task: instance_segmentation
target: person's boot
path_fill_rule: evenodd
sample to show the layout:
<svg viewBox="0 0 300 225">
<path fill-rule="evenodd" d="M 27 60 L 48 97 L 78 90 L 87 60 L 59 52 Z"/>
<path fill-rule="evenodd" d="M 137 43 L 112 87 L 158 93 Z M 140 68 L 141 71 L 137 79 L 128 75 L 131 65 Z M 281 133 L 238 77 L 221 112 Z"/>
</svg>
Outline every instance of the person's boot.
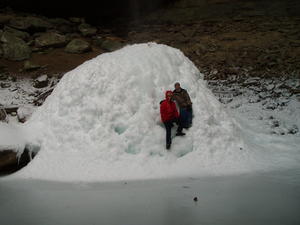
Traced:
<svg viewBox="0 0 300 225">
<path fill-rule="evenodd" d="M 170 150 L 171 146 L 171 144 L 166 144 L 166 149 L 169 150 Z"/>
<path fill-rule="evenodd" d="M 184 136 L 186 134 L 182 132 L 183 131 L 179 132 L 177 130 L 176 136 Z"/>
</svg>

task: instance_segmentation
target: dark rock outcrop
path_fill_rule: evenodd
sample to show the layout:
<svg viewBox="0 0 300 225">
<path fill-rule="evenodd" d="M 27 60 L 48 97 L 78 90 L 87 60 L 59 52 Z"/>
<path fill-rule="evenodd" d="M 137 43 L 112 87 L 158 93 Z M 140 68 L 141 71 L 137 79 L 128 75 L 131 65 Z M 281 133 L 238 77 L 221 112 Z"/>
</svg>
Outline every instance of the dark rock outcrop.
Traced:
<svg viewBox="0 0 300 225">
<path fill-rule="evenodd" d="M 6 150 L 0 150 L 0 175 L 5 175 L 10 174 L 18 170 L 19 170 L 25 166 L 33 159 L 35 155 L 34 153 L 29 151 L 26 148 L 19 158 L 17 155 L 17 152 L 8 149 Z"/>
<path fill-rule="evenodd" d="M 5 26 L 4 28 L 4 32 L 5 31 L 12 34 L 14 36 L 21 39 L 26 41 L 27 40 L 29 39 L 30 35 L 26 32 L 15 29 L 8 26 Z"/>
<path fill-rule="evenodd" d="M 6 31 L 1 35 L 0 42 L 1 40 L 2 44 L 3 57 L 10 60 L 19 61 L 26 59 L 28 59 L 31 55 L 31 50 L 27 44 L 21 39 L 15 36 L 11 33 Z"/>
<path fill-rule="evenodd" d="M 101 45 L 101 48 L 107 51 L 114 51 L 123 47 L 123 44 L 117 40 L 109 39 L 107 39 L 103 41 Z"/>
<path fill-rule="evenodd" d="M 97 29 L 96 28 L 91 26 L 91 25 L 84 23 L 83 23 L 78 26 L 78 30 L 82 33 L 83 36 L 91 36 L 96 34 L 97 33 Z"/>
<path fill-rule="evenodd" d="M 90 45 L 87 41 L 80 39 L 74 39 L 66 46 L 65 51 L 69 53 L 83 53 L 91 50 L 91 46 Z"/>
<path fill-rule="evenodd" d="M 35 39 L 35 43 L 36 47 L 60 47 L 64 46 L 67 42 L 66 37 L 63 35 L 53 32 L 47 32 L 49 33 L 44 33 L 40 35 L 40 36 Z"/>
<path fill-rule="evenodd" d="M 30 16 L 28 17 L 17 17 L 10 19 L 9 25 L 14 28 L 21 30 L 32 31 L 30 32 L 45 31 L 53 26 L 47 21 L 37 17 Z"/>
<path fill-rule="evenodd" d="M 54 25 L 55 29 L 61 33 L 64 33 L 65 34 L 74 32 L 76 30 L 72 23 L 69 21 L 65 19 L 61 18 L 52 18 L 54 19 L 49 19 L 50 22 Z"/>
</svg>

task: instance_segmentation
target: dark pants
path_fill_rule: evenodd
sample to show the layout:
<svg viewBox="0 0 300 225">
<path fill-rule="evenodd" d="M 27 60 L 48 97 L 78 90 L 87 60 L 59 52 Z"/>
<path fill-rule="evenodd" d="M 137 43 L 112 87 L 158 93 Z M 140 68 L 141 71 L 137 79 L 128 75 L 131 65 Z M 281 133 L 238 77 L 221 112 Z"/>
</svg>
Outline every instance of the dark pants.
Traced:
<svg viewBox="0 0 300 225">
<path fill-rule="evenodd" d="M 180 119 L 172 119 L 174 120 L 170 120 L 165 122 L 164 123 L 166 130 L 166 144 L 171 144 L 172 140 L 171 142 L 171 128 L 173 127 L 173 123 L 178 123 L 177 133 L 178 131 L 179 133 L 182 132 L 183 128 L 181 124 L 181 123 Z"/>
<path fill-rule="evenodd" d="M 192 112 L 192 108 L 189 109 L 185 108 L 180 108 L 180 116 L 181 124 L 183 128 L 187 128 L 191 127 L 192 123 L 192 117 L 193 113 Z"/>
</svg>

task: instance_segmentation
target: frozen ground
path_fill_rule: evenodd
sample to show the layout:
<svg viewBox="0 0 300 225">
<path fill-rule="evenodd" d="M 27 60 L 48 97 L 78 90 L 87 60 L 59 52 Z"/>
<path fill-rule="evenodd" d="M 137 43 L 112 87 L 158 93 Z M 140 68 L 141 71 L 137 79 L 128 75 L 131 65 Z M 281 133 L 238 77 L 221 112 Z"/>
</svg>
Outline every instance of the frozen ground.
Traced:
<svg viewBox="0 0 300 225">
<path fill-rule="evenodd" d="M 298 225 L 300 221 L 299 211 L 300 205 L 300 194 L 299 169 L 290 171 L 274 171 L 270 173 L 262 173 L 234 176 L 203 177 L 198 179 L 192 178 L 169 180 L 155 180 L 108 183 L 61 183 L 26 180 L 0 182 L 0 216 L 2 225 L 16 225 L 20 224 L 41 225 L 80 225 L 85 224 L 136 225 L 142 224 L 147 225 L 183 225 L 200 224 L 204 225 L 215 224 L 230 225 L 234 224 L 249 225 L 263 225 L 267 224 L 278 225 Z M 194 197 L 198 198 L 197 202 L 193 201 Z"/>
</svg>

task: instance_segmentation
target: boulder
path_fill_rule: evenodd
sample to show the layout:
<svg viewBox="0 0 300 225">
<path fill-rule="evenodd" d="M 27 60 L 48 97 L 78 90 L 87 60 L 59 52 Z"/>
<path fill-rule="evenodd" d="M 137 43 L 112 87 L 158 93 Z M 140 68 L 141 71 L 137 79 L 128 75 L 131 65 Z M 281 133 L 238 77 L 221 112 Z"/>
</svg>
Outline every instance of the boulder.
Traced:
<svg viewBox="0 0 300 225">
<path fill-rule="evenodd" d="M 36 17 L 33 17 L 31 16 L 26 18 L 27 22 L 30 24 L 30 28 L 36 30 L 43 31 L 53 27 L 52 24 L 47 21 L 47 20 Z"/>
<path fill-rule="evenodd" d="M 5 26 L 4 28 L 4 32 L 5 31 L 12 34 L 14 36 L 19 38 L 23 40 L 28 40 L 30 36 L 27 32 L 21 31 L 18 30 L 7 26 Z"/>
<path fill-rule="evenodd" d="M 27 21 L 25 17 L 15 17 L 11 19 L 9 25 L 14 28 L 22 30 L 28 30 L 30 28 L 30 24 Z"/>
<path fill-rule="evenodd" d="M 36 17 L 30 16 L 28 17 L 16 17 L 11 19 L 9 25 L 14 28 L 21 30 L 42 31 L 44 31 L 52 27 L 52 25 L 47 21 L 43 19 Z"/>
<path fill-rule="evenodd" d="M 71 25 L 71 22 L 65 19 L 61 18 L 53 18 L 49 19 L 50 22 L 55 25 L 63 25 L 64 24 Z"/>
<path fill-rule="evenodd" d="M 64 24 L 62 25 L 60 25 L 56 26 L 56 30 L 60 32 L 65 34 L 74 32 L 76 29 L 77 28 L 74 28 L 71 26 Z"/>
<path fill-rule="evenodd" d="M 33 86 L 36 88 L 43 88 L 48 86 L 49 82 L 48 76 L 47 75 L 43 75 L 41 76 L 40 76 L 36 79 L 34 81 Z"/>
<path fill-rule="evenodd" d="M 96 34 L 97 33 L 97 29 L 88 24 L 84 23 L 83 23 L 78 26 L 78 30 L 82 33 L 83 36 L 91 36 Z"/>
<path fill-rule="evenodd" d="M 0 175 L 9 174 L 21 169 L 22 168 L 28 164 L 34 157 L 37 154 L 25 149 L 23 152 L 19 157 L 18 154 L 16 151 L 8 149 L 0 149 Z"/>
<path fill-rule="evenodd" d="M 47 32 L 49 33 L 44 33 L 40 35 L 40 36 L 35 39 L 35 46 L 38 47 L 60 47 L 64 46 L 67 42 L 66 37 L 63 35 L 53 32 Z"/>
<path fill-rule="evenodd" d="M 70 17 L 69 20 L 73 23 L 78 23 L 76 24 L 85 23 L 85 19 L 84 18 L 74 17 Z"/>
<path fill-rule="evenodd" d="M 11 150 L 1 150 L 0 153 L 0 171 L 3 172 L 9 167 L 14 164 L 17 164 L 17 153 Z"/>
<path fill-rule="evenodd" d="M 108 51 L 114 51 L 123 47 L 123 44 L 120 42 L 116 40 L 111 39 L 107 39 L 103 41 L 101 45 L 101 48 Z"/>
<path fill-rule="evenodd" d="M 83 53 L 91 50 L 91 46 L 90 45 L 87 41 L 80 39 L 74 39 L 66 46 L 65 51 L 69 53 Z"/>
<path fill-rule="evenodd" d="M 40 68 L 41 68 L 41 66 L 32 62 L 28 60 L 24 62 L 24 67 L 22 68 L 26 71 L 31 71 L 36 70 Z"/>
<path fill-rule="evenodd" d="M 103 37 L 99 36 L 95 36 L 94 38 L 93 36 L 93 42 L 92 40 L 93 45 L 98 46 L 96 47 L 101 47 L 102 44 L 105 39 Z"/>
<path fill-rule="evenodd" d="M 65 34 L 66 33 L 71 33 L 75 31 L 75 30 L 71 22 L 65 19 L 61 18 L 53 18 L 55 19 L 50 19 L 50 22 L 54 25 L 56 30 L 60 32 Z"/>
<path fill-rule="evenodd" d="M 10 60 L 19 61 L 30 58 L 31 54 L 31 50 L 27 44 L 21 39 L 15 36 L 9 32 L 5 31 L 2 35 L 0 39 L 0 40 L 2 43 L 2 45 L 3 57 Z"/>
</svg>

